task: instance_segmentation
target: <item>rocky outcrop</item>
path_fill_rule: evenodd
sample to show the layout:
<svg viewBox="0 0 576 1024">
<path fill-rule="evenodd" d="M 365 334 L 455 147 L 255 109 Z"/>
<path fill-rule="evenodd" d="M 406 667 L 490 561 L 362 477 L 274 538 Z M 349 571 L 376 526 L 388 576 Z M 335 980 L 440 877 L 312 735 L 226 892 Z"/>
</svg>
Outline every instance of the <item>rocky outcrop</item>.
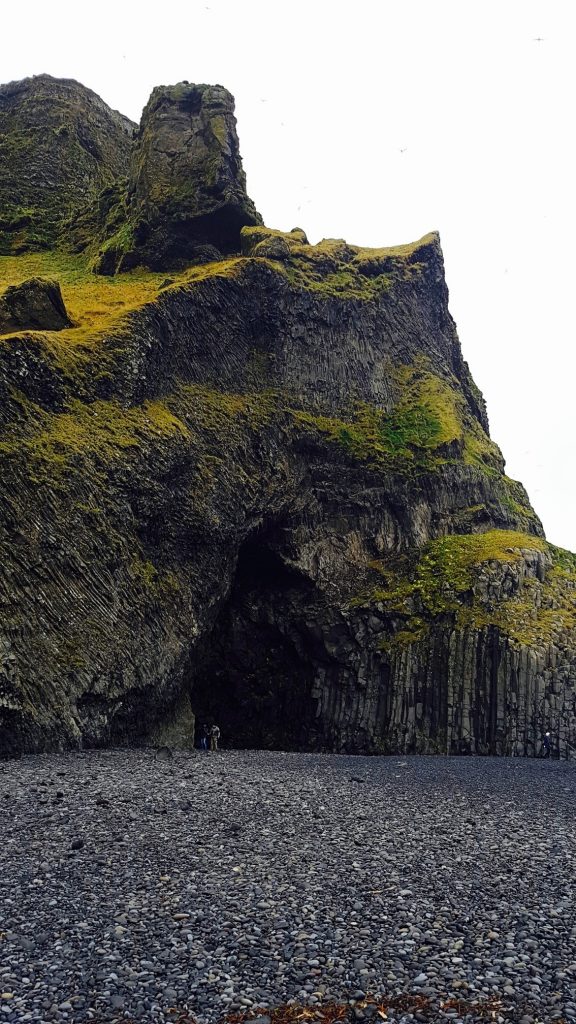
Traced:
<svg viewBox="0 0 576 1024">
<path fill-rule="evenodd" d="M 155 88 L 144 111 L 132 157 L 126 205 L 126 221 L 104 246 L 97 267 L 103 273 L 122 271 L 141 263 L 157 269 L 193 262 L 202 262 L 239 251 L 241 227 L 261 223 L 261 219 L 247 193 L 236 128 L 233 97 L 222 87 L 181 83 L 176 86 Z"/>
<path fill-rule="evenodd" d="M 41 75 L 0 87 L 0 255 L 61 246 L 89 253 L 96 271 L 108 276 L 143 264 L 156 270 L 205 262 L 239 251 L 241 227 L 261 224 L 261 219 L 247 193 L 236 128 L 233 97 L 221 86 L 181 84 L 155 89 L 146 105 L 139 128 L 77 82 Z"/>
<path fill-rule="evenodd" d="M 134 126 L 127 118 L 111 109 L 94 93 L 76 81 L 39 75 L 0 87 L 0 255 L 52 247 L 58 239 L 63 222 L 86 206 L 99 191 L 127 174 Z"/>
<path fill-rule="evenodd" d="M 544 730 L 553 732 L 556 751 L 568 757 L 576 745 L 576 558 L 549 545 L 522 486 L 506 477 L 501 453 L 489 436 L 485 405 L 464 360 L 449 309 L 439 237 L 434 233 L 411 245 L 371 251 L 333 239 L 310 246 L 301 230 L 283 233 L 255 225 L 243 227 L 237 255 L 165 274 L 148 272 L 98 280 L 98 310 L 89 259 L 68 257 L 65 295 L 70 310 L 90 310 L 90 319 L 59 333 L 17 331 L 0 339 L 0 748 L 4 753 L 107 743 L 192 742 L 194 716 L 218 721 L 227 742 L 245 745 L 376 752 L 537 753 Z"/>
<path fill-rule="evenodd" d="M 34 330 L 61 330 L 71 325 L 62 296 L 60 286 L 57 281 L 32 278 L 19 285 L 8 287 L 0 297 L 0 334 L 12 332 L 27 328 Z"/>
</svg>

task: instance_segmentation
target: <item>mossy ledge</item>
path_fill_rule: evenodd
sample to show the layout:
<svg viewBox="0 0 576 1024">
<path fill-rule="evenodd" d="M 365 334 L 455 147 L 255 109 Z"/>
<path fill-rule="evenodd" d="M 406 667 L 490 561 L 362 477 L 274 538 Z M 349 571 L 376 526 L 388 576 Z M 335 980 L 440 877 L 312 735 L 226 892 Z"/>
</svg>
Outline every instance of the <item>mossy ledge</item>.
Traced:
<svg viewBox="0 0 576 1024">
<path fill-rule="evenodd" d="M 576 557 L 549 545 L 523 486 L 505 475 L 503 457 L 489 434 L 485 405 L 464 360 L 449 309 L 439 236 L 434 232 L 409 245 L 370 250 L 333 238 L 311 245 L 302 228 L 283 231 L 265 228 L 248 196 L 239 158 L 232 99 L 223 87 L 180 85 L 155 89 L 137 139 L 130 125 L 76 85 L 44 80 L 0 88 L 0 119 L 11 126 L 0 144 L 11 150 L 0 183 L 20 204 L 0 226 L 0 290 L 37 277 L 58 281 L 71 324 L 11 330 L 0 337 L 0 747 L 1 754 L 75 746 L 144 743 L 166 734 L 192 737 L 194 714 L 217 721 L 235 744 L 380 753 L 409 751 L 536 754 L 544 731 L 551 728 L 561 757 L 576 749 Z M 45 147 L 34 125 L 54 99 Z M 27 197 L 22 166 L 30 167 L 35 195 Z M 81 149 L 82 188 L 73 170 Z M 82 106 L 91 114 L 82 136 Z M 59 159 L 64 175 L 53 189 Z"/>
</svg>

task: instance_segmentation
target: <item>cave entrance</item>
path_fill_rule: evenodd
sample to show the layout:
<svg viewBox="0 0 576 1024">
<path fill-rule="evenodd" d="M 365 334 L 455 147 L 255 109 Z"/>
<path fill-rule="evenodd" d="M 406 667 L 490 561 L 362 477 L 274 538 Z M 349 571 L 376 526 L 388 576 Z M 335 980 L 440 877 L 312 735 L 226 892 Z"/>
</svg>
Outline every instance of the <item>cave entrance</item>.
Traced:
<svg viewBox="0 0 576 1024">
<path fill-rule="evenodd" d="M 215 722 L 221 727 L 223 744 L 230 747 L 276 749 L 310 749 L 317 745 L 318 739 L 315 734 L 315 702 L 312 697 L 315 664 L 322 651 L 313 633 L 315 588 L 309 579 L 286 562 L 275 545 L 273 532 L 262 531 L 245 541 L 239 553 L 234 581 L 229 597 L 200 653 L 191 685 L 191 697 L 198 739 L 203 724 Z"/>
</svg>

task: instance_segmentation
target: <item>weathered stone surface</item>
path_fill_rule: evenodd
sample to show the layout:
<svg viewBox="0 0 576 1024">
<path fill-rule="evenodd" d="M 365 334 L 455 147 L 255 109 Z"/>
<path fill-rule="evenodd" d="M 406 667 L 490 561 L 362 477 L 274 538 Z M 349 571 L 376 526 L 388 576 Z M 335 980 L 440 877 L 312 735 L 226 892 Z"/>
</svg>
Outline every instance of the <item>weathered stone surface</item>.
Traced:
<svg viewBox="0 0 576 1024">
<path fill-rule="evenodd" d="M 291 252 L 308 243 L 305 232 L 299 228 L 294 228 L 288 233 L 270 229 L 264 226 L 258 226 L 251 229 L 243 229 L 241 237 L 241 249 L 243 255 L 251 255 L 268 256 L 272 258 L 286 258 Z"/>
<path fill-rule="evenodd" d="M 175 86 L 155 88 L 144 111 L 132 157 L 125 212 L 131 233 L 123 229 L 105 247 L 98 265 L 99 271 L 124 270 L 141 262 L 154 268 L 165 268 L 188 262 L 205 262 L 203 254 L 207 246 L 216 250 L 216 256 L 240 251 L 240 231 L 243 226 L 261 224 L 261 219 L 247 193 L 237 138 L 233 96 L 222 87 L 181 83 Z"/>
<path fill-rule="evenodd" d="M 52 246 L 57 238 L 63 221 L 81 209 L 101 189 L 128 173 L 132 134 L 135 127 L 126 117 L 112 110 L 94 93 L 76 81 L 56 78 L 44 74 L 0 86 L 0 255 Z"/>
<path fill-rule="evenodd" d="M 57 281 L 33 278 L 19 285 L 10 287 L 0 296 L 0 334 L 26 329 L 61 330 L 71 325 L 62 296 L 60 286 Z"/>
<path fill-rule="evenodd" d="M 280 261 L 289 259 L 291 253 L 291 249 L 287 241 L 282 238 L 270 238 L 262 241 L 256 245 L 253 251 L 253 255 Z"/>
<path fill-rule="evenodd" d="M 144 271 L 97 285 L 109 298 L 95 303 L 94 279 L 83 256 L 66 274 L 85 323 L 58 335 L 15 331 L 0 340 L 0 746 L 3 757 L 28 750 L 114 743 L 190 744 L 196 719 L 218 721 L 229 744 L 358 751 L 538 753 L 546 729 L 562 757 L 576 748 L 576 557 L 547 545 L 523 487 L 505 475 L 502 455 L 489 436 L 485 405 L 464 361 L 449 309 L 439 237 L 434 233 L 411 245 L 369 251 L 336 239 L 310 246 L 300 228 L 286 234 L 243 219 L 245 193 L 230 127 L 231 105 L 225 90 L 184 86 L 155 93 L 143 125 L 129 199 L 113 184 L 98 198 L 110 229 L 107 270 L 114 272 L 123 258 L 177 263 L 169 277 Z M 234 257 L 212 260 L 229 242 L 201 232 L 234 224 Z M 188 139 L 169 172 L 164 162 L 172 130 Z M 199 169 L 201 148 L 214 175 L 213 208 Z M 176 182 L 192 181 L 190 152 L 201 182 L 175 200 Z M 185 257 L 195 265 L 184 271 L 176 265 Z"/>
</svg>

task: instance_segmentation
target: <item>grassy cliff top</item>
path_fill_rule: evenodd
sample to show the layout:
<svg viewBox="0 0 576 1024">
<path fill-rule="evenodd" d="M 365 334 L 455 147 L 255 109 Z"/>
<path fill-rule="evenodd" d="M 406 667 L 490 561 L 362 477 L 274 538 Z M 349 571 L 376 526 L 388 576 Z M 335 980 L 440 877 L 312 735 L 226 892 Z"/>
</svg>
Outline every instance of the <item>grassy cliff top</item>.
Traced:
<svg viewBox="0 0 576 1024">
<path fill-rule="evenodd" d="M 0 338 L 7 359 L 14 343 L 31 350 L 54 370 L 64 389 L 61 394 L 75 421 L 83 414 L 74 401 L 98 398 L 128 400 L 122 383 L 134 360 L 132 339 L 141 335 L 144 346 L 156 317 L 171 316 L 169 294 L 187 293 L 228 278 L 243 283 L 247 300 L 253 303 L 254 282 L 262 280 L 264 288 L 304 291 L 323 301 L 387 303 L 387 293 L 409 285 L 413 275 L 432 273 L 434 288 L 442 252 L 436 232 L 408 245 L 374 249 L 349 245 L 342 240 L 328 239 L 311 246 L 301 228 L 285 233 L 258 226 L 242 230 L 244 255 L 190 267 L 169 275 L 140 268 L 105 278 L 92 272 L 90 255 L 49 252 L 0 257 L 0 282 L 5 288 L 33 277 L 51 276 L 60 282 L 66 307 L 75 326 L 56 332 L 26 332 Z M 386 407 L 346 392 L 336 410 L 327 414 L 295 393 L 284 390 L 283 377 L 263 372 L 253 383 L 240 376 L 226 387 L 210 374 L 204 389 L 209 401 L 216 391 L 277 390 L 277 416 L 287 416 L 303 445 L 336 462 L 361 465 L 374 472 L 416 478 L 456 466 L 465 467 L 466 474 L 491 478 L 494 508 L 480 505 L 461 518 L 461 527 L 472 531 L 490 524 L 512 524 L 536 534 L 542 530 L 521 486 L 504 476 L 502 455 L 482 426 L 459 379 L 446 365 L 437 365 L 429 356 L 412 357 L 392 352 L 378 370 L 386 375 Z M 136 395 L 168 399 L 188 377 L 179 380 L 176 368 L 159 389 L 147 386 L 140 368 Z M 44 437 L 71 438 L 73 422 L 64 419 L 56 431 L 43 423 Z M 173 346 L 162 358 L 171 368 L 176 366 Z M 209 298 L 209 303 L 224 301 L 222 289 Z M 202 319 L 205 292 L 195 314 Z M 178 403 L 171 406 L 176 417 L 181 414 Z M 83 437 L 83 422 L 76 433 Z M 244 301 L 235 293 L 234 303 Z M 108 441 L 101 450 L 111 451 Z M 12 378 L 19 390 L 20 378 Z"/>
<path fill-rule="evenodd" d="M 320 294 L 342 298 L 369 300 L 385 293 L 399 279 L 411 279 L 425 268 L 435 267 L 444 272 L 439 233 L 431 232 L 414 242 L 403 245 L 377 248 L 362 247 L 349 244 L 345 240 L 327 238 L 314 245 L 309 244 L 303 231 L 298 228 L 285 232 L 257 226 L 243 228 L 241 236 L 242 250 L 245 255 L 268 259 L 282 267 L 292 285 Z"/>
<path fill-rule="evenodd" d="M 210 276 L 236 273 L 247 259 L 265 259 L 270 266 L 297 287 L 342 298 L 370 299 L 389 288 L 394 278 L 420 267 L 433 258 L 441 258 L 438 234 L 432 232 L 416 242 L 405 245 L 374 249 L 350 246 L 342 240 L 326 239 L 315 245 L 309 245 L 300 229 L 287 233 L 259 227 L 243 229 L 243 257 L 233 257 L 172 272 L 154 272 L 142 267 L 116 276 L 105 277 L 92 273 L 91 255 L 66 253 L 60 250 L 0 256 L 0 291 L 34 277 L 49 277 L 59 281 L 67 309 L 77 328 L 98 332 L 111 326 L 114 321 L 154 300 L 162 287 L 190 284 Z M 287 242 L 288 250 L 282 254 L 260 246 L 278 239 Z"/>
<path fill-rule="evenodd" d="M 64 253 L 59 250 L 0 257 L 0 291 L 34 277 L 47 277 L 56 279 L 60 283 L 65 304 L 75 327 L 59 334 L 59 340 L 69 340 L 72 345 L 77 334 L 85 335 L 92 332 L 96 335 L 113 328 L 123 317 L 140 309 L 157 298 L 164 288 L 189 284 L 211 276 L 232 275 L 241 261 L 234 258 L 219 262 L 194 267 L 168 275 L 164 272 L 154 272 L 142 267 L 114 277 L 105 277 L 93 273 L 89 257 Z"/>
</svg>

